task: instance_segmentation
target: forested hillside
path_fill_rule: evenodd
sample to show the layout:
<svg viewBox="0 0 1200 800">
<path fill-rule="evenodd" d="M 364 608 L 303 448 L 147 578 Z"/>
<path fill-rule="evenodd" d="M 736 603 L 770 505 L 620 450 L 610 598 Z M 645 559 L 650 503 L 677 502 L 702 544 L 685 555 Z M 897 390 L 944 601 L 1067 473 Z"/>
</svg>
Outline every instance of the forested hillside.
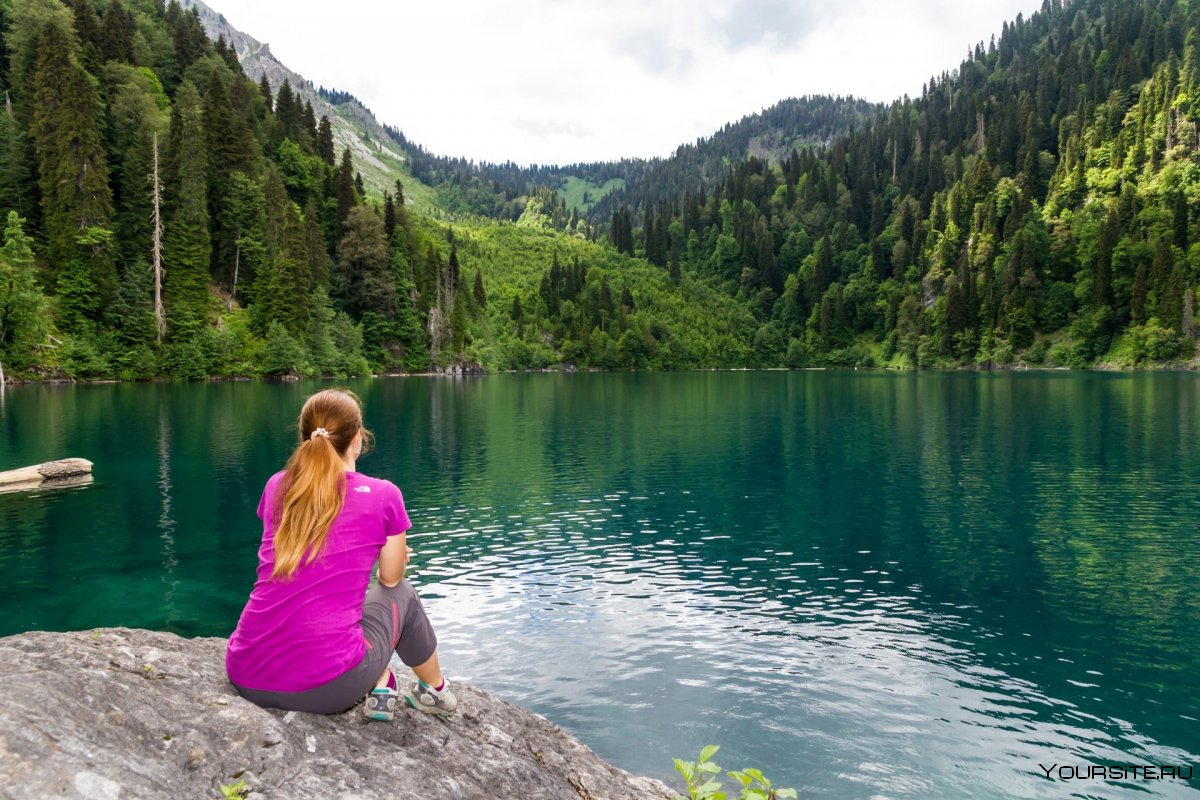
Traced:
<svg viewBox="0 0 1200 800">
<path fill-rule="evenodd" d="M 477 163 L 466 158 L 436 156 L 406 138 L 398 128 L 387 128 L 393 139 L 407 151 L 413 175 L 437 190 L 441 207 L 454 212 L 481 214 L 502 219 L 518 220 L 527 200 L 540 186 L 556 190 L 564 219 L 573 230 L 585 230 L 577 224 L 582 218 L 591 232 L 607 223 L 612 210 L 622 203 L 656 203 L 681 193 L 685 188 L 721 180 L 729 167 L 752 155 L 779 164 L 795 149 L 824 148 L 881 109 L 860 99 L 814 96 L 783 100 L 768 109 L 749 115 L 694 143 L 680 145 L 670 157 L 654 159 L 630 158 L 615 162 L 580 163 L 560 166 Z M 347 103 L 357 102 L 351 95 L 343 97 Z"/>
<path fill-rule="evenodd" d="M 363 183 L 356 151 L 335 146 L 334 124 L 289 84 L 248 78 L 233 46 L 207 38 L 198 9 L 152 0 L 8 0 L 0 3 L 0 73 L 8 102 L 0 117 L 0 208 L 7 216 L 0 266 L 0 366 L 10 378 L 195 378 L 211 375 L 340 375 L 476 364 L 493 369 L 553 365 L 569 355 L 579 364 L 669 366 L 745 364 L 753 321 L 739 301 L 692 278 L 673 284 L 663 271 L 561 230 L 539 211 L 536 190 L 519 224 L 460 220 L 455 228 L 415 214 L 399 181 L 379 195 Z M 542 279 L 571 267 L 571 294 L 549 308 L 538 298 Z M 323 97 L 344 103 L 348 97 L 330 90 Z"/>
<path fill-rule="evenodd" d="M 0 259 L 0 365 L 10 378 L 244 375 L 340 375 L 478 364 L 490 370 L 558 365 L 616 367 L 1065 365 L 1184 362 L 1195 355 L 1195 286 L 1200 280 L 1200 69 L 1197 57 L 1200 5 L 1163 0 L 1050 2 L 1028 20 L 1019 18 L 952 71 L 932 78 L 920 96 L 883 107 L 825 98 L 788 101 L 658 161 L 529 170 L 434 158 L 392 133 L 411 155 L 407 168 L 434 185 L 379 183 L 389 166 L 380 161 L 363 183 L 364 157 L 288 83 L 248 77 L 236 49 L 207 37 L 197 10 L 154 0 L 0 0 L 0 75 L 8 102 L 0 114 L 0 211 L 8 216 Z M 331 90 L 315 98 L 322 108 L 340 108 L 350 96 Z M 419 191 L 430 217 L 405 201 Z"/>
<path fill-rule="evenodd" d="M 735 166 L 717 186 L 696 185 L 664 202 L 646 201 L 614 211 L 609 231 L 613 245 L 667 269 L 713 276 L 751 304 L 760 322 L 754 348 L 767 362 L 784 357 L 788 365 L 923 365 L 1037 363 L 1086 367 L 1098 360 L 1121 365 L 1192 358 L 1195 351 L 1195 288 L 1200 270 L 1200 230 L 1196 210 L 1200 194 L 1200 66 L 1197 55 L 1200 4 L 1167 1 L 1047 0 L 1039 14 L 1004 25 L 1000 36 L 976 48 L 957 69 L 932 78 L 918 99 L 898 101 L 824 151 L 800 150 L 777 168 L 753 157 Z"/>
</svg>

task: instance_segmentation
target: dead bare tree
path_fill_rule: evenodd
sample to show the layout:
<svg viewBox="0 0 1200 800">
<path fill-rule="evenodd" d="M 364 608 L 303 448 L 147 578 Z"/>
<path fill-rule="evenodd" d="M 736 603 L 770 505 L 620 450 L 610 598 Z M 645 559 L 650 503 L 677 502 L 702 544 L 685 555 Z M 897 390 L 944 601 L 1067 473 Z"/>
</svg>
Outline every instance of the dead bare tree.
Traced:
<svg viewBox="0 0 1200 800">
<path fill-rule="evenodd" d="M 158 343 L 161 344 L 167 328 L 162 299 L 162 237 L 163 231 L 160 210 L 162 186 L 159 176 L 158 141 L 157 131 L 153 136 L 152 186 L 153 212 L 152 256 L 154 275 L 154 310 Z"/>
</svg>

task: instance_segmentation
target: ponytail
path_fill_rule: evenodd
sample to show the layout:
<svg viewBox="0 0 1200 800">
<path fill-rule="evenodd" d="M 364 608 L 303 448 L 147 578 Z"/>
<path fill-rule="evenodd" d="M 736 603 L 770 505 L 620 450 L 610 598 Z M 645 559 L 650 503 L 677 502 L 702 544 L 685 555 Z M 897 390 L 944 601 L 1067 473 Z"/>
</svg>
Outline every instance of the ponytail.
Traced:
<svg viewBox="0 0 1200 800">
<path fill-rule="evenodd" d="M 361 409 L 357 396 L 346 390 L 325 390 L 310 397 L 302 409 L 299 422 L 300 442 L 289 459 L 275 501 L 277 524 L 274 534 L 274 561 L 271 579 L 288 580 L 303 565 L 310 563 L 319 556 L 332 524 L 342 509 L 346 484 L 344 454 L 360 430 L 368 437 L 362 425 Z"/>
</svg>

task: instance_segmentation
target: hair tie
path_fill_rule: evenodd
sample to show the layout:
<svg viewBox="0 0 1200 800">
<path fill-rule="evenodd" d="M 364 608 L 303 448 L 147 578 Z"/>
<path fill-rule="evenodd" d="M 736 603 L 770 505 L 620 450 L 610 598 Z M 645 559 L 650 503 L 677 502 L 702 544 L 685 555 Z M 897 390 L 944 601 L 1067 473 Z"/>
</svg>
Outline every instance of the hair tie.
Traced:
<svg viewBox="0 0 1200 800">
<path fill-rule="evenodd" d="M 310 440 L 315 438 L 319 436 L 322 436 L 328 439 L 329 435 L 328 431 L 322 427 L 317 427 L 310 435 Z"/>
</svg>

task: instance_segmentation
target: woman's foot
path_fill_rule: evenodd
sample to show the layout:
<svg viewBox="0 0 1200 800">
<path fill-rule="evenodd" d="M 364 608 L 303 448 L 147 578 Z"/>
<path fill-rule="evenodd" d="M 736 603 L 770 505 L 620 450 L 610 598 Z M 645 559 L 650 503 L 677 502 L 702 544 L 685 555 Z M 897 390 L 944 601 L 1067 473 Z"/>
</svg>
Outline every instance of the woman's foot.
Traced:
<svg viewBox="0 0 1200 800">
<path fill-rule="evenodd" d="M 418 679 L 412 690 L 404 697 L 405 702 L 411 707 L 420 711 L 437 715 L 449 715 L 454 713 L 458 704 L 457 698 L 450 689 L 447 681 L 443 678 L 441 687 L 435 688 Z"/>
<path fill-rule="evenodd" d="M 396 680 L 394 674 L 389 672 L 386 683 L 373 689 L 367 696 L 364 702 L 364 715 L 369 719 L 389 722 L 394 719 L 395 712 L 399 704 L 399 697 Z"/>
</svg>

